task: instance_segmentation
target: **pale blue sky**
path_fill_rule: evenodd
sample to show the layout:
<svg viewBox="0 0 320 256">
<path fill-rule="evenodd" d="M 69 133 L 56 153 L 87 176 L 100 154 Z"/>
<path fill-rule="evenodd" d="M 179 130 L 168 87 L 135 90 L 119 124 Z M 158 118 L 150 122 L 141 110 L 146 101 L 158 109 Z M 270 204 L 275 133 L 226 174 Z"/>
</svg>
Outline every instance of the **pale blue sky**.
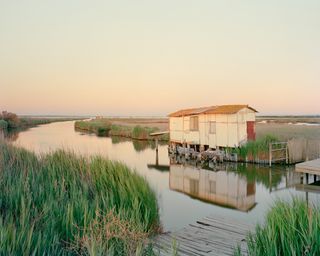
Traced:
<svg viewBox="0 0 320 256">
<path fill-rule="evenodd" d="M 179 0 L 143 1 L 55 1 L 8 1 L 0 0 L 0 108 L 23 114 L 84 114 L 125 115 L 163 115 L 181 108 L 221 104 L 249 104 L 264 114 L 320 114 L 320 1 L 248 1 Z"/>
</svg>

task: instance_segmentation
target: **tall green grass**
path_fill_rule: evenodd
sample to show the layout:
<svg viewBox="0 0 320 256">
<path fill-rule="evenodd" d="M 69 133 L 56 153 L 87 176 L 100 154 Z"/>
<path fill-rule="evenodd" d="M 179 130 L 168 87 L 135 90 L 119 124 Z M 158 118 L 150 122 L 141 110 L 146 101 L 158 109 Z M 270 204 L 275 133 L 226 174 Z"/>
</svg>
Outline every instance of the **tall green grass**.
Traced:
<svg viewBox="0 0 320 256">
<path fill-rule="evenodd" d="M 309 205 L 301 199 L 294 198 L 291 203 L 279 200 L 277 201 L 267 215 L 265 225 L 257 225 L 255 232 L 249 235 L 247 241 L 249 255 L 256 256 L 256 255 L 267 256 L 298 255 L 320 255 L 320 210 L 319 206 Z M 239 250 L 234 254 L 240 255 Z"/>
<path fill-rule="evenodd" d="M 97 156 L 89 159 L 61 150 L 38 158 L 31 152 L 2 143 L 0 149 L 0 255 L 64 255 L 128 255 L 136 252 L 145 253 L 148 248 L 146 239 L 159 229 L 159 218 L 157 202 L 155 194 L 144 179 L 121 163 L 109 161 Z"/>
<path fill-rule="evenodd" d="M 267 153 L 269 149 L 269 143 L 276 142 L 278 142 L 278 140 L 275 136 L 269 135 L 267 135 L 254 141 L 250 141 L 236 150 L 236 152 L 243 160 L 249 157 L 255 158 L 259 156 Z"/>
</svg>

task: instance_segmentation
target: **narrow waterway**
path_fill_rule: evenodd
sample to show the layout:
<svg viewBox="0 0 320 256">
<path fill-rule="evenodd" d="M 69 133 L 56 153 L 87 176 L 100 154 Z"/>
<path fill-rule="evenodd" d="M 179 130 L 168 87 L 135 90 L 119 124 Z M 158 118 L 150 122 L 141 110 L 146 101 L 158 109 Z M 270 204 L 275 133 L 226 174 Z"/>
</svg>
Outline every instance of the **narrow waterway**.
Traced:
<svg viewBox="0 0 320 256">
<path fill-rule="evenodd" d="M 184 159 L 169 159 L 166 145 L 159 145 L 159 152 L 157 157 L 153 143 L 116 138 L 99 137 L 75 131 L 73 121 L 42 125 L 13 135 L 8 139 L 14 144 L 41 154 L 60 148 L 73 151 L 79 154 L 88 155 L 100 154 L 110 159 L 123 162 L 145 177 L 157 194 L 160 210 L 161 220 L 164 230 L 177 230 L 206 216 L 214 214 L 229 217 L 251 223 L 256 223 L 263 220 L 267 210 L 277 197 L 288 201 L 293 195 L 297 195 L 319 204 L 320 195 L 297 191 L 294 185 L 300 181 L 292 170 L 293 168 L 277 166 L 270 169 L 265 166 L 238 164 L 222 164 L 205 168 L 201 168 L 185 162 Z"/>
</svg>

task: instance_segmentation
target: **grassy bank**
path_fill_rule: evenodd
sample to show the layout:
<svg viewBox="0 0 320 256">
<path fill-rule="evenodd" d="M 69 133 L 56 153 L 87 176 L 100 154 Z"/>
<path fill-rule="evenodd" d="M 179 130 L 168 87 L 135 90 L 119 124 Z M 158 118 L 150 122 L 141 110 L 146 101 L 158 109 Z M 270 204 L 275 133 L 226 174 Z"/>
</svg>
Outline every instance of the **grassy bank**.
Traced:
<svg viewBox="0 0 320 256">
<path fill-rule="evenodd" d="M 305 201 L 294 198 L 291 203 L 278 200 L 267 215 L 265 224 L 257 226 L 255 232 L 248 236 L 247 241 L 249 255 L 273 256 L 286 255 L 320 255 L 320 211 L 319 207 L 308 205 Z M 240 255 L 240 253 L 236 251 L 236 255 Z"/>
<path fill-rule="evenodd" d="M 68 121 L 79 120 L 79 118 L 67 118 L 69 117 L 63 118 L 48 118 L 40 117 L 42 118 L 26 117 L 23 117 L 19 118 L 19 123 L 18 128 L 27 128 L 34 127 L 40 125 L 47 124 L 55 122 L 61 122 Z"/>
<path fill-rule="evenodd" d="M 87 132 L 94 133 L 99 136 L 118 136 L 135 139 L 140 140 L 149 140 L 154 139 L 149 136 L 150 132 L 151 133 L 159 131 L 159 128 L 155 127 L 144 127 L 139 125 L 133 126 L 118 125 L 114 124 L 108 119 L 95 119 L 88 121 L 79 121 L 75 122 L 75 129 L 81 131 Z M 169 135 L 163 135 L 158 139 L 165 141 L 169 140 Z"/>
<path fill-rule="evenodd" d="M 148 247 L 145 241 L 151 235 L 159 229 L 159 221 L 158 208 L 155 194 L 144 179 L 121 163 L 109 161 L 99 157 L 85 158 L 63 151 L 58 151 L 38 158 L 31 152 L 2 143 L 0 149 L 0 255 L 19 255 L 22 251 L 24 255 L 130 255 L 138 251 L 148 253 Z"/>
<path fill-rule="evenodd" d="M 79 118 L 65 117 L 66 118 L 60 117 L 62 118 L 56 117 L 58 118 L 32 117 L 19 117 L 15 114 L 10 112 L 5 111 L 1 111 L 3 112 L 0 112 L 0 130 L 7 132 L 7 131 L 16 130 L 21 130 L 37 126 L 38 125 L 47 124 L 55 122 L 70 121 L 75 120 L 79 120 Z"/>
</svg>

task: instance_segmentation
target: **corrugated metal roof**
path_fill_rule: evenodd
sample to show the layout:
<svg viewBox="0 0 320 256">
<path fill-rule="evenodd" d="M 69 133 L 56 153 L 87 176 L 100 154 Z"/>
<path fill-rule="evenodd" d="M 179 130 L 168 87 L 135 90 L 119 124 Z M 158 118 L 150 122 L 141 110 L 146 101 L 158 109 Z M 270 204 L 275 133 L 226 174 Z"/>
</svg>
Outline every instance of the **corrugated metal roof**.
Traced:
<svg viewBox="0 0 320 256">
<path fill-rule="evenodd" d="M 258 111 L 247 105 L 221 105 L 219 106 L 202 107 L 198 108 L 184 109 L 169 114 L 169 117 L 176 117 L 193 115 L 206 114 L 234 114 L 238 112 L 243 108 L 247 108 L 255 112 L 259 112 Z"/>
</svg>

